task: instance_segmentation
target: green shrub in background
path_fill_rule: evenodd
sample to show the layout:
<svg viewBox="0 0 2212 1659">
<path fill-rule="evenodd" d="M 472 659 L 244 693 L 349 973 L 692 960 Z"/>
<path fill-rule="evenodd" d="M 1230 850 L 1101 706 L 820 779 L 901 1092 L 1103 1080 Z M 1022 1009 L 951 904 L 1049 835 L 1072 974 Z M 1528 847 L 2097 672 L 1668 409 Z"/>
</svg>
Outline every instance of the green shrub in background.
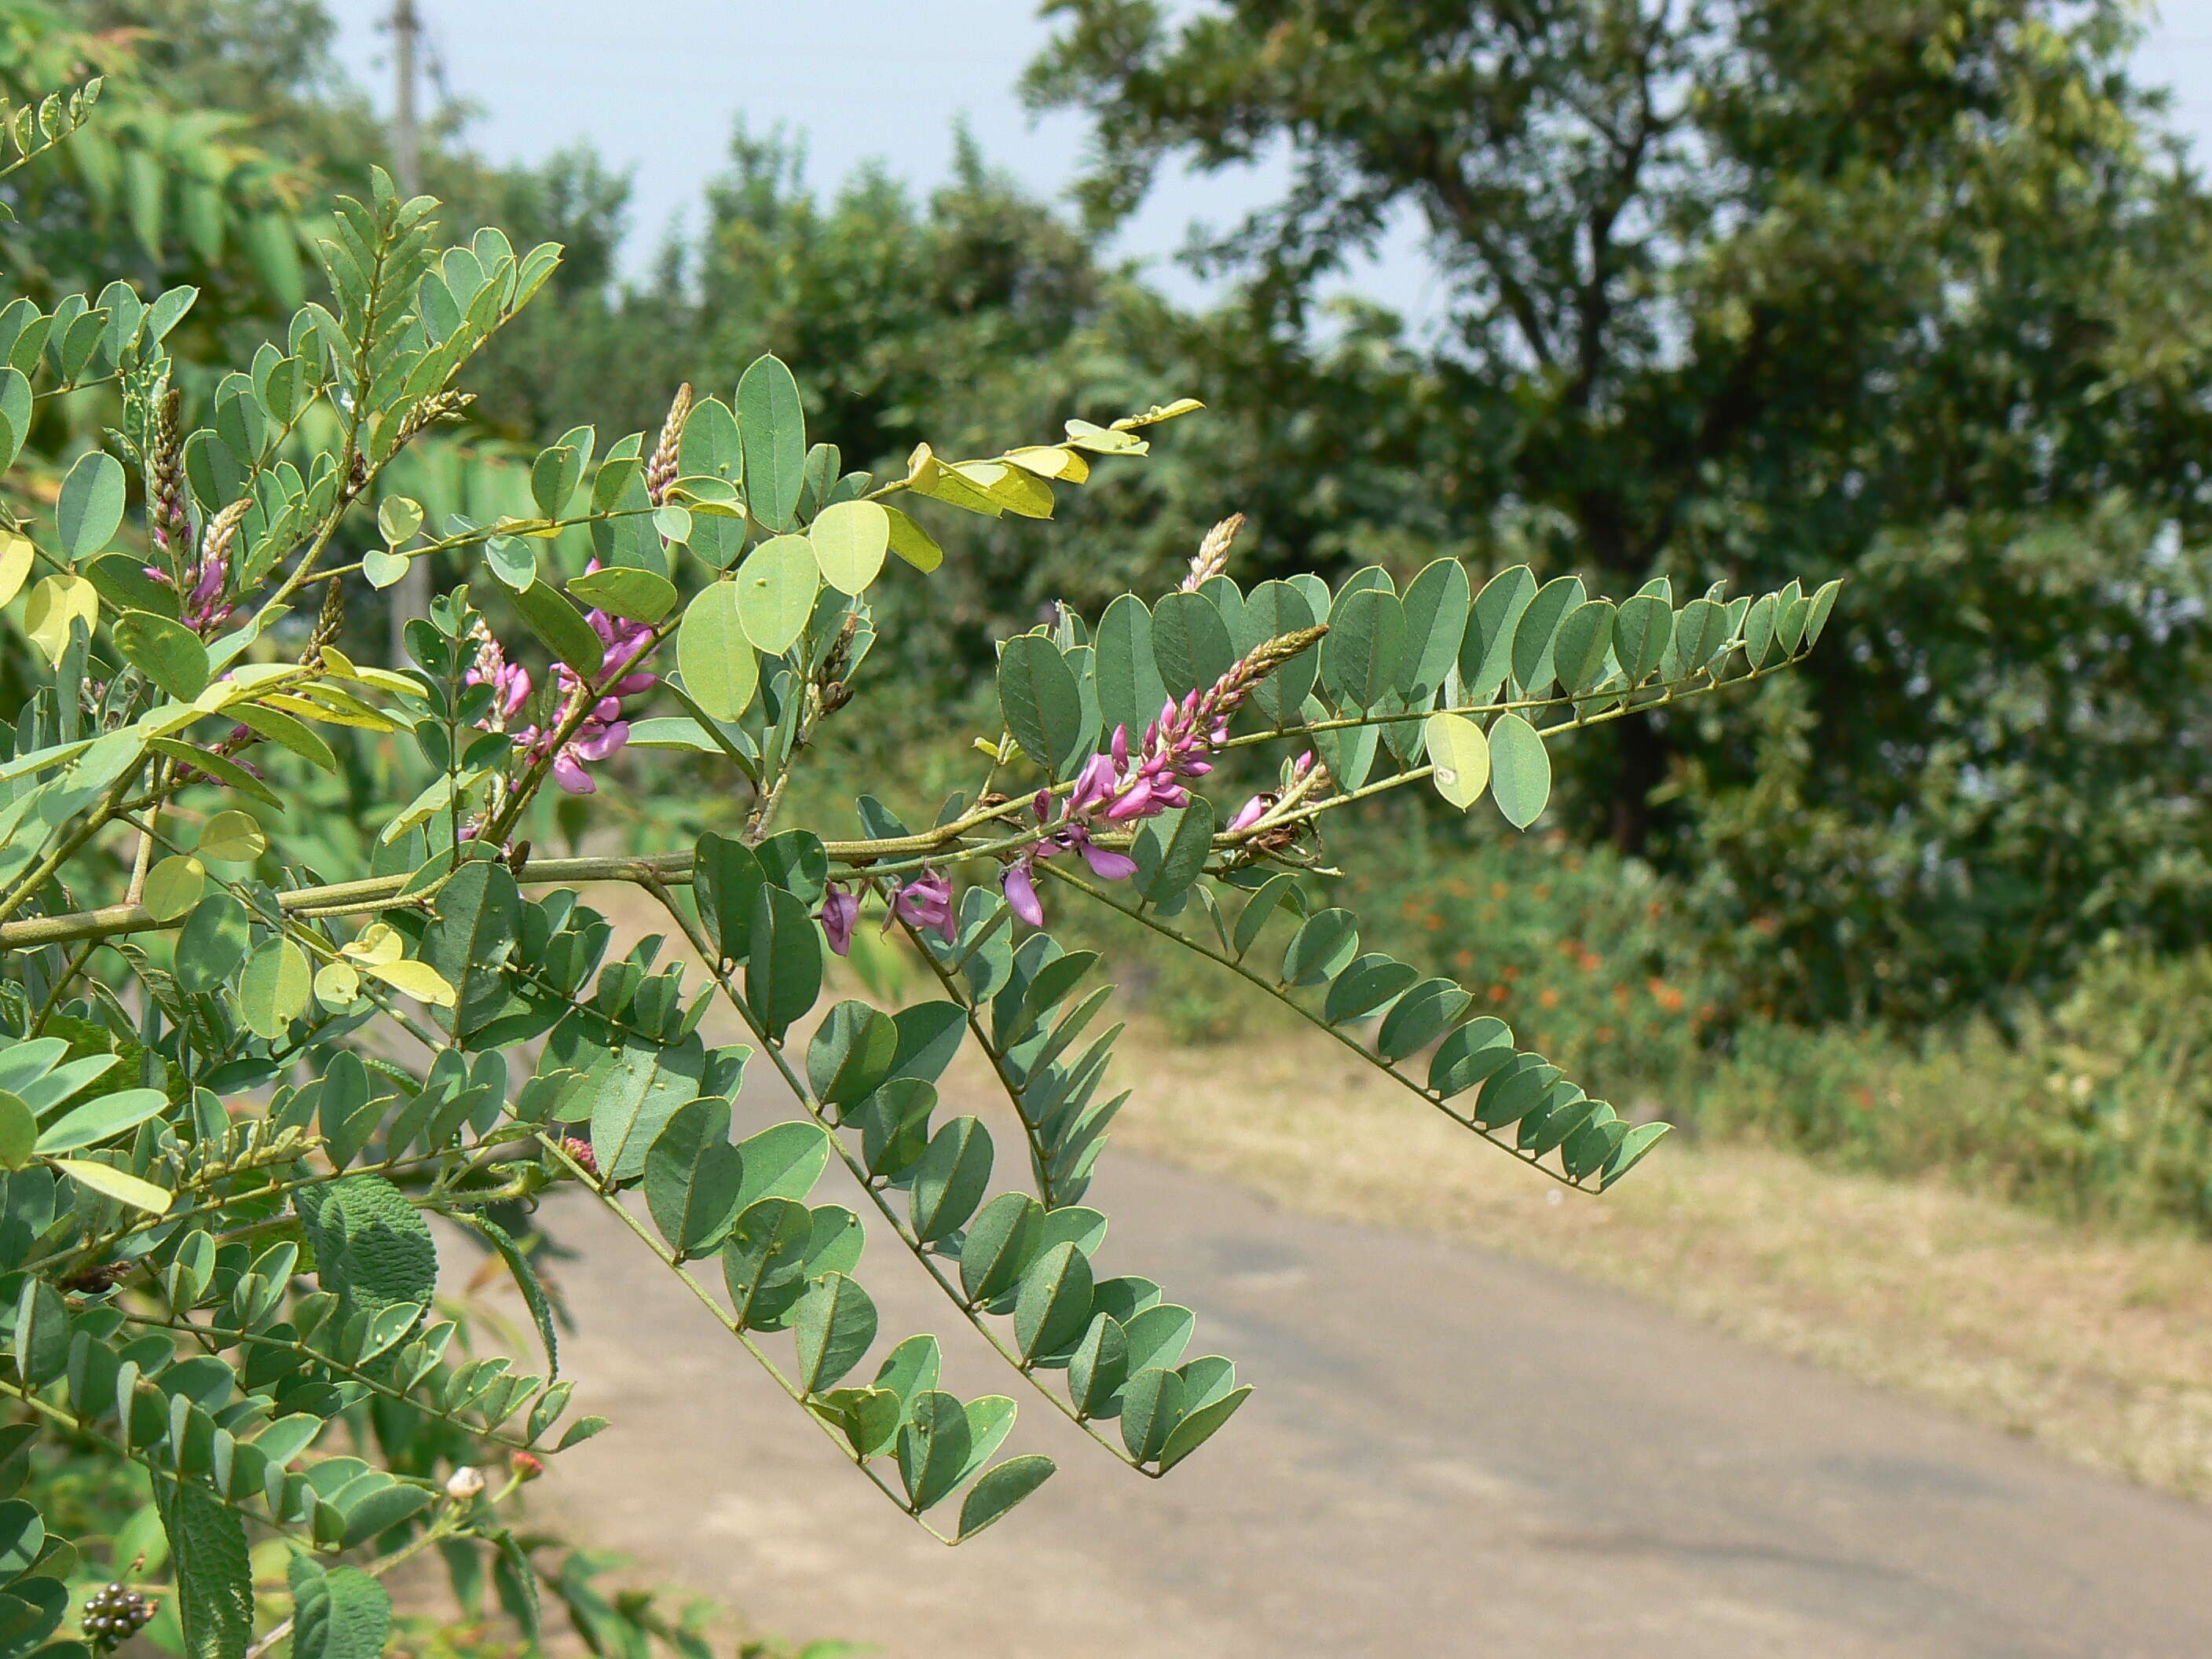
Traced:
<svg viewBox="0 0 2212 1659">
<path fill-rule="evenodd" d="M 2178 1222 L 2203 1232 L 2212 1229 L 2212 957 L 2154 957 L 2113 945 L 2097 956 L 2064 998 L 2049 1011 L 2027 1011 L 2010 1030 L 1984 1018 L 1938 1029 L 1911 1042 L 1838 1029 L 1814 1031 L 1754 1020 L 1734 1033 L 1732 1052 L 1673 1098 L 1696 1102 L 1690 1121 L 1711 1134 L 1753 1139 L 1800 1150 L 1854 1170 L 1899 1176 L 1940 1175 L 1978 1191 L 2002 1194 L 2066 1218 L 2132 1225 Z"/>
</svg>

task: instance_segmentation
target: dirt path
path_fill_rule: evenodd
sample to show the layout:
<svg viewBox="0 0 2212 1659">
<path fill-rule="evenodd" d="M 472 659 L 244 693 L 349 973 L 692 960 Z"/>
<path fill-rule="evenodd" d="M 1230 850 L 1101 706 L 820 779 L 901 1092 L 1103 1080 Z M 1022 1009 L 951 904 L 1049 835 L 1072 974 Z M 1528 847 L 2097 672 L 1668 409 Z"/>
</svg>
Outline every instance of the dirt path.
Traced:
<svg viewBox="0 0 2212 1659">
<path fill-rule="evenodd" d="M 2014 1440 L 1749 1346 L 1611 1291 L 1465 1245 L 1285 1212 L 1237 1187 L 1123 1154 L 1108 1158 L 1099 1192 L 1117 1224 L 1107 1266 L 1154 1275 L 1200 1313 L 1200 1345 L 1232 1354 L 1259 1391 L 1231 1430 L 1163 1484 L 1137 1479 L 1030 1401 L 1013 1446 L 1054 1454 L 1062 1473 L 1006 1524 L 957 1553 L 934 1545 L 880 1499 L 606 1218 L 568 1200 L 560 1213 L 567 1238 L 586 1250 L 564 1277 L 581 1322 L 566 1366 L 618 1426 L 564 1460 L 548 1486 L 587 1534 L 789 1634 L 872 1640 L 893 1659 L 1354 1656 L 2172 1656 L 2212 1652 L 2212 1512 L 2060 1463 Z M 1005 1387 L 907 1265 L 878 1246 L 869 1261 L 886 1328 L 946 1334 L 951 1383 L 975 1393 Z"/>
</svg>

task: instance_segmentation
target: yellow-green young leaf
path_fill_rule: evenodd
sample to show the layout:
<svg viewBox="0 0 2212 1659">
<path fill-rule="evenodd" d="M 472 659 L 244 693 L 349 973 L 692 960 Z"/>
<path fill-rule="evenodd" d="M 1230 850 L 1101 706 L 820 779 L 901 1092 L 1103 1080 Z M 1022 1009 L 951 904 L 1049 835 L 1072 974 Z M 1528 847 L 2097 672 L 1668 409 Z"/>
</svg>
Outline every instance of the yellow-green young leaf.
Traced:
<svg viewBox="0 0 2212 1659">
<path fill-rule="evenodd" d="M 0 606 L 12 601 L 27 578 L 33 563 L 34 548 L 31 541 L 20 536 L 9 535 L 0 538 Z"/>
<path fill-rule="evenodd" d="M 247 703 L 233 707 L 234 718 L 261 736 L 292 750 L 322 769 L 336 775 L 340 769 L 336 757 L 326 741 L 298 718 L 260 705 Z"/>
<path fill-rule="evenodd" d="M 15 1093 L 0 1090 L 0 1166 L 11 1170 L 23 1168 L 31 1159 L 37 1135 L 36 1119 L 27 1105 Z"/>
<path fill-rule="evenodd" d="M 677 657 L 685 690 L 710 717 L 722 720 L 736 720 L 753 700 L 758 683 L 758 659 L 740 618 L 738 587 L 735 582 L 715 581 L 696 595 L 686 610 L 677 635 Z"/>
<path fill-rule="evenodd" d="M 396 547 L 404 543 L 418 532 L 424 520 L 424 511 L 420 503 L 405 496 L 392 496 L 380 502 L 378 512 L 378 528 L 389 545 Z"/>
<path fill-rule="evenodd" d="M 804 536 L 784 534 L 762 544 L 742 562 L 736 578 L 739 616 L 745 635 L 766 655 L 781 655 L 798 639 L 811 613 L 819 584 L 818 571 L 811 544 Z"/>
<path fill-rule="evenodd" d="M 1079 485 L 1087 480 L 1090 464 L 1073 448 L 1066 446 L 1036 446 L 1018 448 L 1006 453 L 1000 459 L 1043 477 L 1060 479 Z"/>
<path fill-rule="evenodd" d="M 1488 732 L 1492 771 L 1491 787 L 1492 797 L 1504 817 L 1517 829 L 1525 829 L 1540 815 L 1548 799 L 1553 772 L 1542 737 L 1518 714 L 1501 714 Z"/>
<path fill-rule="evenodd" d="M 198 858 L 178 854 L 163 859 L 149 869 L 142 895 L 142 902 L 156 921 L 167 921 L 182 916 L 198 903 L 206 886 L 206 869 Z"/>
<path fill-rule="evenodd" d="M 199 857 L 228 862 L 249 862 L 259 857 L 269 847 L 267 837 L 256 820 L 244 811 L 233 809 L 217 812 L 204 827 L 196 847 Z"/>
<path fill-rule="evenodd" d="M 50 1160 L 54 1166 L 95 1193 L 157 1215 L 167 1212 L 174 1195 L 155 1184 L 103 1164 L 72 1158 L 56 1158 Z"/>
<path fill-rule="evenodd" d="M 362 574 L 374 588 L 380 589 L 387 588 L 398 583 L 408 570 L 410 561 L 407 555 L 392 550 L 378 549 L 365 553 L 362 561 Z"/>
<path fill-rule="evenodd" d="M 449 1008 L 455 1004 L 455 988 L 428 964 L 411 959 L 403 958 L 382 963 L 360 963 L 362 969 L 404 994 L 426 1004 Z"/>
<path fill-rule="evenodd" d="M 889 550 L 914 568 L 927 574 L 941 567 L 944 556 L 941 548 L 913 519 L 897 508 L 884 507 L 889 525 Z"/>
<path fill-rule="evenodd" d="M 1483 730 L 1465 716 L 1440 712 L 1429 717 L 1423 726 L 1426 749 L 1433 767 L 1432 780 L 1439 794 L 1455 806 L 1465 811 L 1480 797 L 1488 782 L 1490 772 L 1490 746 Z"/>
<path fill-rule="evenodd" d="M 822 509 L 807 532 L 824 581 L 839 591 L 856 597 L 874 581 L 881 571 L 891 538 L 891 520 L 885 508 L 874 501 L 855 500 L 834 503 Z"/>
<path fill-rule="evenodd" d="M 313 981 L 314 995 L 326 1007 L 337 1011 L 350 1007 L 360 997 L 359 974 L 354 967 L 345 963 L 325 963 L 316 972 Z"/>
<path fill-rule="evenodd" d="M 58 574 L 44 579 L 33 589 L 27 602 L 24 621 L 25 632 L 52 665 L 58 665 L 70 641 L 72 623 L 81 622 L 88 634 L 96 622 L 99 601 L 91 581 L 73 574 Z"/>
<path fill-rule="evenodd" d="M 291 1021 L 307 1010 L 313 984 L 312 967 L 303 950 L 290 939 L 273 939 L 265 942 L 250 957 L 240 976 L 238 996 L 240 1011 L 248 1026 L 258 1035 L 272 1041 L 284 1035 Z"/>
</svg>

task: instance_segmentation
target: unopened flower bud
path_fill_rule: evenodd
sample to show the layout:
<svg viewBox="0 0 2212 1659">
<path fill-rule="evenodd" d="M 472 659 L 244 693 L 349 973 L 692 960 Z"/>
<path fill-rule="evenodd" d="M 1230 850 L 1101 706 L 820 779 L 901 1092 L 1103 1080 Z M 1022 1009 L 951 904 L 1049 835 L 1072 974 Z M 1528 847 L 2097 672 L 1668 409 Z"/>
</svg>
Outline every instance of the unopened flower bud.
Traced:
<svg viewBox="0 0 2212 1659">
<path fill-rule="evenodd" d="M 561 1147 L 568 1158 L 584 1171 L 586 1176 L 596 1178 L 599 1172 L 591 1145 L 587 1140 L 577 1136 L 567 1136 L 561 1141 Z"/>
<path fill-rule="evenodd" d="M 528 1452 L 519 1451 L 513 1454 L 510 1465 L 518 1480 L 527 1481 L 539 1478 L 544 1472 L 544 1466 L 541 1460 Z"/>
<path fill-rule="evenodd" d="M 461 1502 L 471 1500 L 483 1493 L 486 1486 L 485 1477 L 481 1470 L 472 1466 L 464 1466 L 453 1471 L 447 1481 L 445 1489 L 448 1498 Z"/>
</svg>

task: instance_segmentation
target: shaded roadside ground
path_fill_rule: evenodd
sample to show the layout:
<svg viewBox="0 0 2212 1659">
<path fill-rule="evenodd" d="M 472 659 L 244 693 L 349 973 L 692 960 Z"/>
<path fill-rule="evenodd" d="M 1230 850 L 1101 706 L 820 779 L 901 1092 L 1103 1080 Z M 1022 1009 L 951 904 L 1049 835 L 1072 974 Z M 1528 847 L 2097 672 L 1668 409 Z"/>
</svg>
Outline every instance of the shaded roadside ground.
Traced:
<svg viewBox="0 0 2212 1659">
<path fill-rule="evenodd" d="M 610 1218 L 570 1196 L 549 1218 L 582 1255 L 562 1273 L 581 1326 L 563 1352 L 584 1409 L 605 1411 L 617 1426 L 562 1460 L 544 1489 L 591 1541 L 629 1552 L 650 1571 L 726 1601 L 764 1629 L 875 1643 L 890 1659 L 1407 1656 L 1961 1656 L 2203 1655 L 2212 1650 L 2212 1511 L 2063 1464 L 2014 1440 L 1750 1346 L 1612 1291 L 1468 1245 L 1287 1212 L 1221 1179 L 1184 1173 L 1123 1152 L 1107 1158 L 1096 1191 L 1116 1224 L 1103 1267 L 1156 1277 L 1200 1315 L 1197 1351 L 1228 1352 L 1258 1391 L 1229 1429 L 1162 1483 L 1131 1474 L 1030 1395 L 1009 1449 L 1050 1452 L 1061 1473 L 998 1528 L 954 1553 L 926 1538 L 867 1485 Z M 865 1272 L 889 1334 L 932 1328 L 946 1339 L 948 1387 L 1005 1392 L 1010 1381 L 887 1237 L 876 1238 Z"/>
</svg>

